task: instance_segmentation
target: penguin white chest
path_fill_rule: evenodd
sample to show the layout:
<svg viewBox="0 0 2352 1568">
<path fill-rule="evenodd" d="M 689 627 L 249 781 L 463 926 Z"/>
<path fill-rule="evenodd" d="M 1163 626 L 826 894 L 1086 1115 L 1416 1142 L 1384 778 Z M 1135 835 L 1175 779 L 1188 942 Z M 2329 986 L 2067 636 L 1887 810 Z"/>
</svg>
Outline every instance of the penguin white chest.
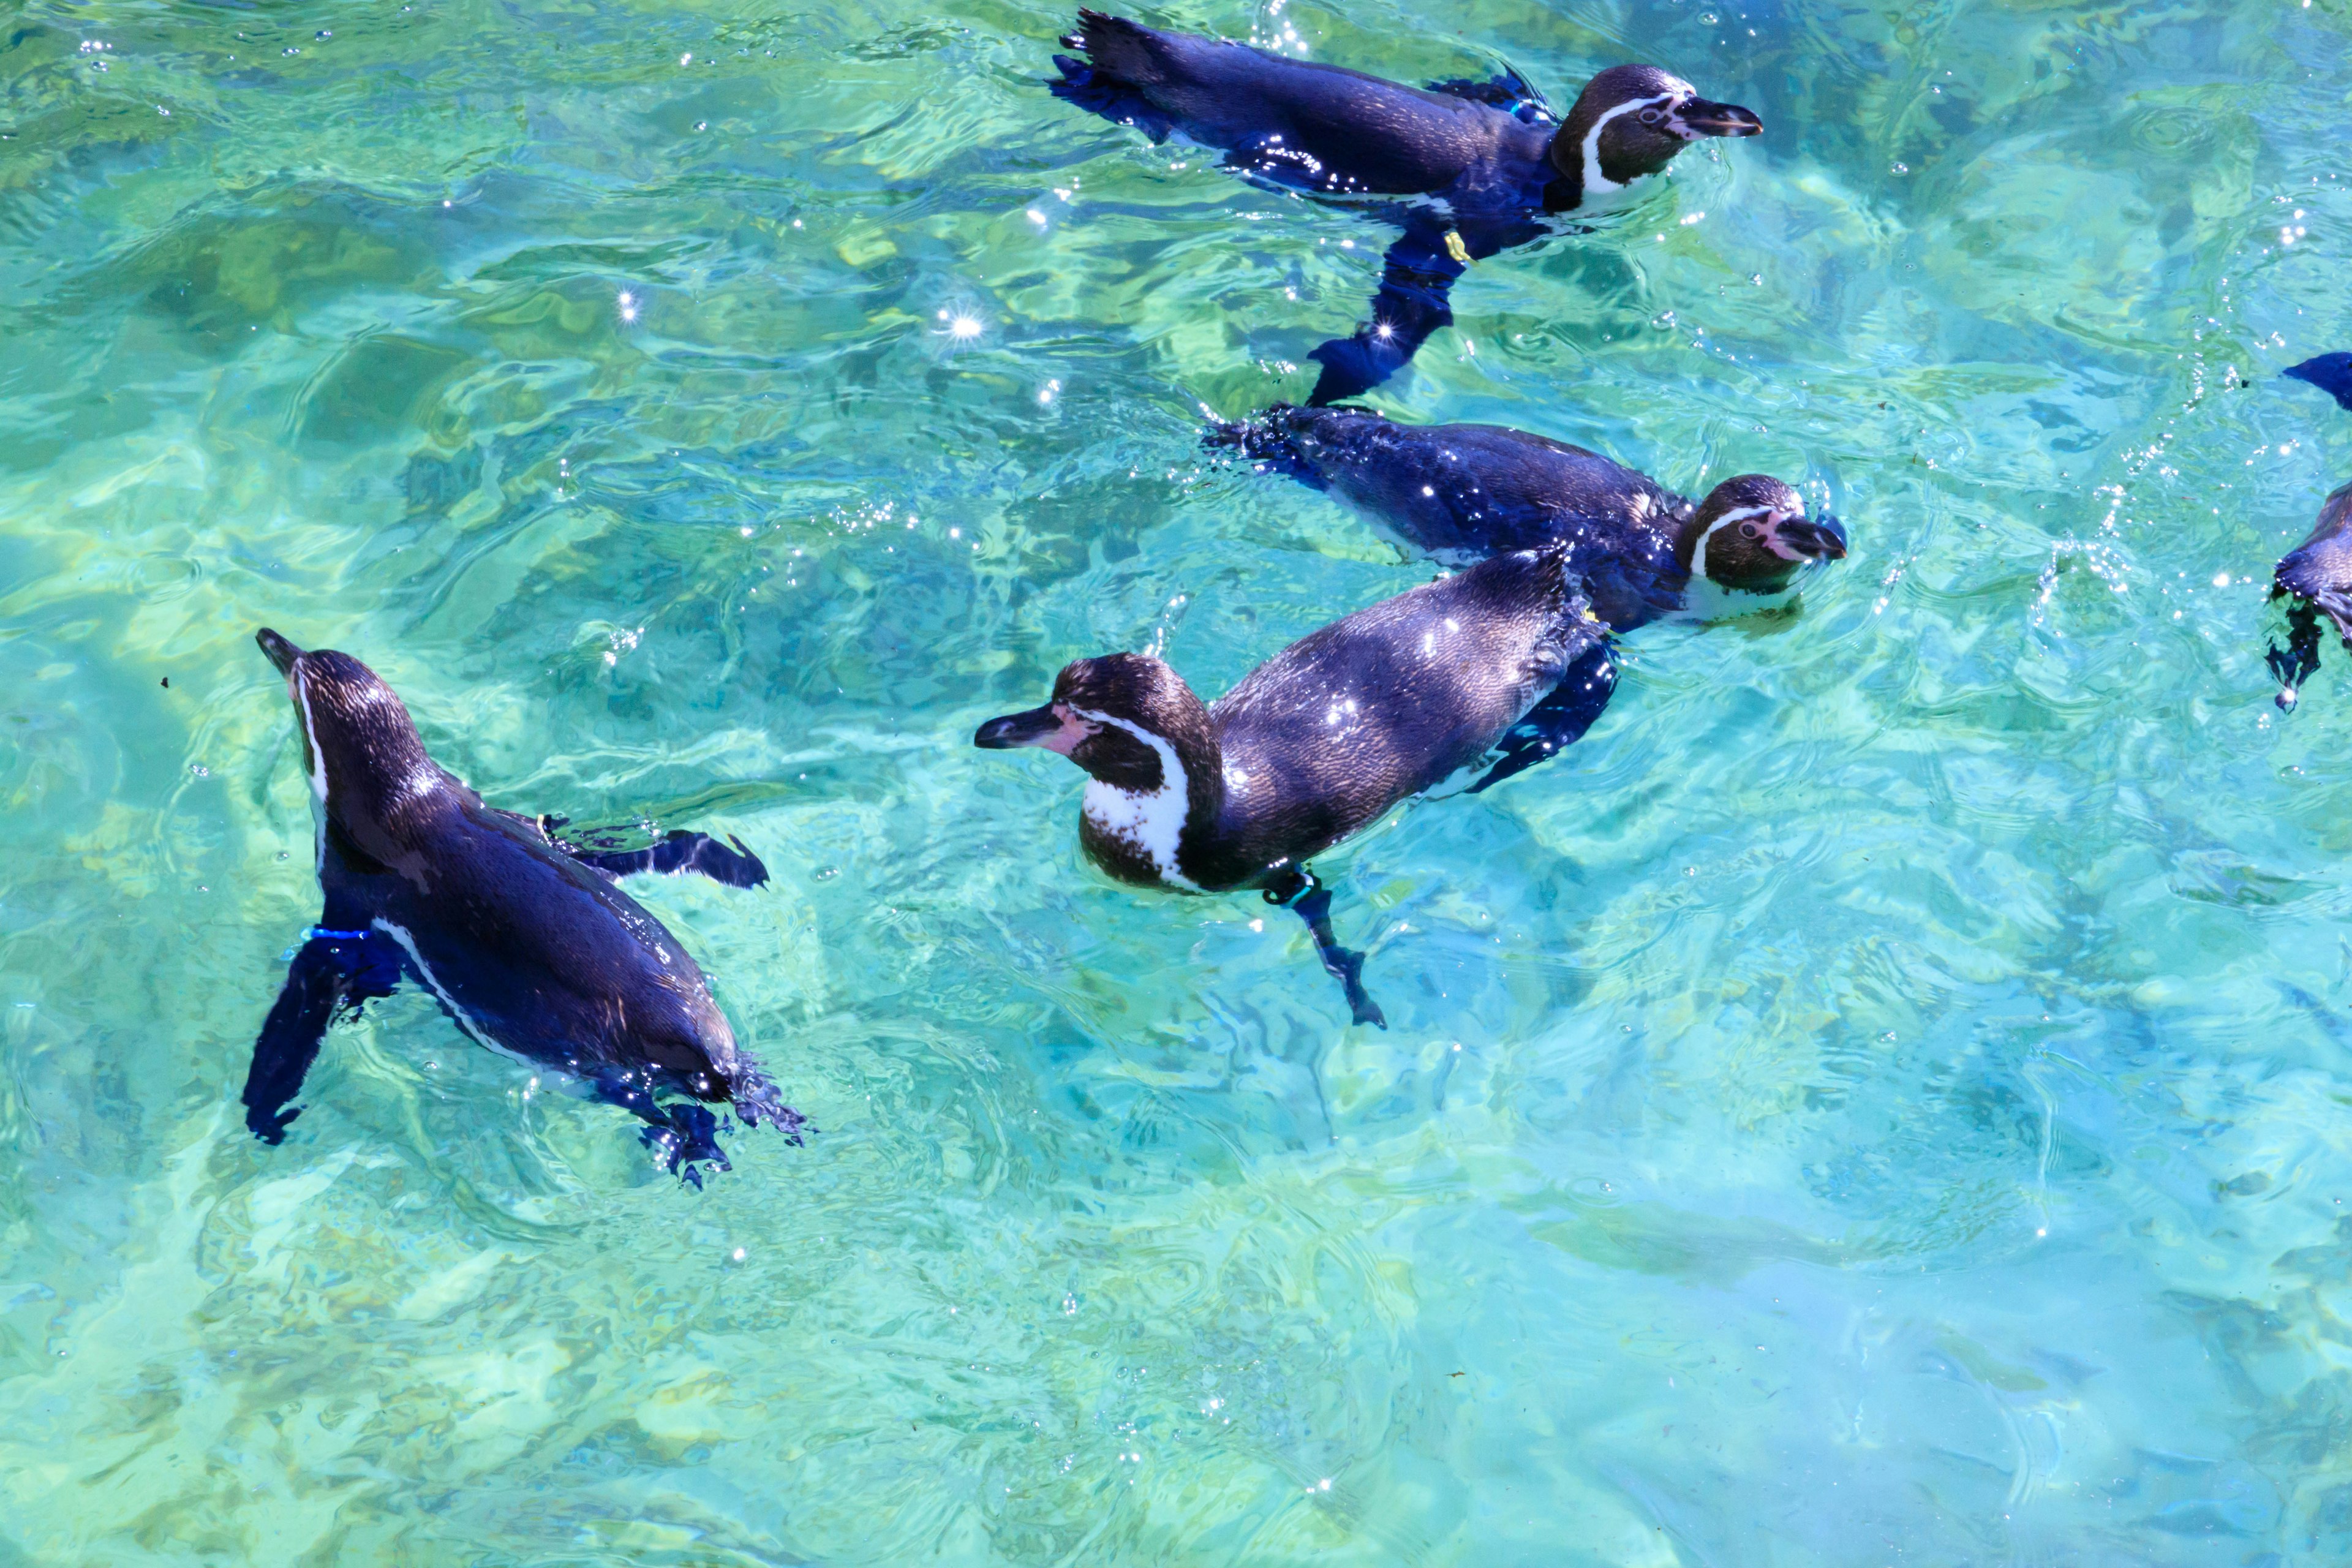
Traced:
<svg viewBox="0 0 2352 1568">
<path fill-rule="evenodd" d="M 1098 779 L 1088 779 L 1082 799 L 1082 817 L 1094 837 L 1132 850 L 1138 858 L 1148 862 L 1164 884 L 1188 891 L 1203 890 L 1178 868 L 1177 851 L 1189 811 L 1188 774 L 1171 743 L 1137 725 L 1106 715 L 1086 715 L 1125 730 L 1152 748 L 1160 762 L 1161 785 L 1150 793 L 1125 789 Z"/>
</svg>

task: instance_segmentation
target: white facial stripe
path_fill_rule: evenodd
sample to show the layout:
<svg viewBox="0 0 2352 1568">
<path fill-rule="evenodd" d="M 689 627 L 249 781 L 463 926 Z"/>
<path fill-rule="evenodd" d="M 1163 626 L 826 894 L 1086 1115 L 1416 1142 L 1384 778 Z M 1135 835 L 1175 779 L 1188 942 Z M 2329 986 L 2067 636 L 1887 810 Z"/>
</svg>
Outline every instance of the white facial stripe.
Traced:
<svg viewBox="0 0 2352 1568">
<path fill-rule="evenodd" d="M 1772 509 L 1764 505 L 1753 505 L 1728 511 L 1703 531 L 1695 547 L 1690 574 L 1692 580 L 1701 580 L 1706 577 L 1706 564 L 1709 541 L 1716 532 L 1731 524 L 1750 520 L 1769 512 Z"/>
<path fill-rule="evenodd" d="M 1630 101 L 1612 108 L 1600 116 L 1587 133 L 1582 143 L 1583 189 L 1585 194 L 1613 192 L 1624 188 L 1621 183 L 1609 180 L 1601 174 L 1599 147 L 1603 132 L 1612 121 L 1627 113 L 1672 102 L 1678 95 L 1669 92 L 1650 99 Z"/>
<path fill-rule="evenodd" d="M 302 709 L 304 737 L 310 752 L 310 779 L 316 799 L 322 804 L 327 800 L 328 780 L 306 678 L 298 661 L 294 676 L 298 700 Z"/>
<path fill-rule="evenodd" d="M 1153 749 L 1163 770 L 1161 789 L 1150 795 L 1133 793 L 1090 777 L 1082 798 L 1082 815 L 1103 835 L 1129 841 L 1145 852 L 1163 882 L 1193 893 L 1203 890 L 1179 870 L 1176 851 L 1189 811 L 1188 776 L 1171 744 L 1127 720 L 1073 707 L 1071 710 L 1088 721 L 1117 727 Z"/>
<path fill-rule="evenodd" d="M 325 872 L 327 782 L 322 752 L 318 742 L 307 684 L 298 660 L 292 677 L 295 697 L 301 708 L 303 738 L 309 752 L 309 777 L 314 793 L 314 868 L 322 879 Z"/>
</svg>

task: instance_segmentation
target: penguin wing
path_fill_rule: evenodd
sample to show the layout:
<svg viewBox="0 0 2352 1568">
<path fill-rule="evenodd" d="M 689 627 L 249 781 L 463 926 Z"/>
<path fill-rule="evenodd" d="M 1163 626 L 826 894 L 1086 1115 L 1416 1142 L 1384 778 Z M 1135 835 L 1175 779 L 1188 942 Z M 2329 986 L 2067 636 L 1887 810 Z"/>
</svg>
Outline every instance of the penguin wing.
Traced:
<svg viewBox="0 0 2352 1568">
<path fill-rule="evenodd" d="M 1448 79 L 1427 83 L 1428 91 L 1457 97 L 1510 112 L 1526 123 L 1545 126 L 1557 124 L 1559 117 L 1543 95 L 1513 68 L 1505 67 L 1497 75 L 1481 81 L 1475 79 Z"/>
<path fill-rule="evenodd" d="M 274 1145 L 283 1141 L 285 1128 L 301 1113 L 283 1109 L 298 1095 L 322 1043 L 325 1032 L 338 1015 L 354 1013 L 369 999 L 390 994 L 398 982 L 401 956 L 388 940 L 370 931 L 312 935 L 295 953 L 283 986 L 257 1039 L 242 1096 L 248 1129 L 262 1141 Z"/>
<path fill-rule="evenodd" d="M 726 843 L 700 832 L 673 828 L 650 846 L 631 849 L 614 847 L 631 830 L 607 828 L 583 830 L 578 842 L 549 834 L 551 844 L 578 862 L 616 879 L 636 874 L 678 875 L 693 872 L 730 887 L 756 888 L 767 882 L 769 872 L 758 857 L 732 835 Z"/>
<path fill-rule="evenodd" d="M 2333 396 L 2341 407 L 2352 411 L 2352 353 L 2337 352 L 2314 357 L 2289 368 L 2282 374 L 2313 384 Z"/>
</svg>

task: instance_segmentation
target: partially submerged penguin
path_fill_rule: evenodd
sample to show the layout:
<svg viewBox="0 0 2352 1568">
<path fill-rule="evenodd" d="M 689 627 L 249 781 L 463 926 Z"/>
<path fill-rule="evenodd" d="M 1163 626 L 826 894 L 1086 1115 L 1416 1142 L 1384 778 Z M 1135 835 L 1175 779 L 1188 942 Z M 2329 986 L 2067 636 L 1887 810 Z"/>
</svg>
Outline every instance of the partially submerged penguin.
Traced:
<svg viewBox="0 0 2352 1568">
<path fill-rule="evenodd" d="M 1370 516 L 1408 550 L 1460 565 L 1507 551 L 1560 545 L 1599 617 L 1620 633 L 1683 607 L 1685 591 L 1696 579 L 1743 593 L 1779 594 L 1804 566 L 1845 556 L 1846 534 L 1833 518 L 1809 519 L 1801 495 L 1781 480 L 1754 473 L 1726 479 L 1697 502 L 1665 489 L 1647 477 L 1590 450 L 1507 427 L 1479 425 L 1406 426 L 1363 408 L 1274 405 L 1254 420 L 1214 427 L 1205 439 L 1338 495 Z"/>
<path fill-rule="evenodd" d="M 259 1035 L 243 1096 L 249 1129 L 272 1144 L 300 1111 L 289 1110 L 332 1020 L 391 992 L 404 974 L 421 983 L 477 1042 L 577 1076 L 596 1097 L 634 1111 L 666 1167 L 699 1185 L 698 1161 L 728 1167 L 709 1103 L 730 1104 L 748 1126 L 769 1121 L 798 1143 L 802 1118 L 783 1105 L 756 1062 L 740 1051 L 693 959 L 669 930 L 614 885 L 621 873 L 693 869 L 733 886 L 758 887 L 767 871 L 738 840 L 731 850 L 701 834 L 672 833 L 651 850 L 601 852 L 556 841 L 538 820 L 495 808 L 429 758 L 399 697 L 366 666 L 341 651 L 305 651 L 266 628 L 256 640 L 288 682 L 317 813 L 317 868 L 325 902 Z"/>
<path fill-rule="evenodd" d="M 1350 338 L 1330 340 L 1311 353 L 1325 367 L 1308 401 L 1318 405 L 1357 395 L 1386 380 L 1452 317 L 1446 296 L 1468 265 L 1548 232 L 1538 220 L 1661 171 L 1692 141 L 1760 134 L 1762 123 L 1750 110 L 1703 99 L 1690 84 L 1652 65 L 1617 65 L 1587 83 L 1562 126 L 1535 89 L 1512 72 L 1483 83 L 1449 79 L 1420 89 L 1351 70 L 1082 9 L 1077 31 L 1062 41 L 1086 57 L 1056 56 L 1055 95 L 1161 141 L 1173 132 L 1226 153 L 1226 166 L 1253 178 L 1316 195 L 1433 198 L 1383 209 L 1405 232 L 1388 250 L 1370 320 Z"/>
<path fill-rule="evenodd" d="M 982 749 L 1040 746 L 1068 757 L 1089 774 L 1081 807 L 1080 843 L 1087 856 L 1112 878 L 1139 886 L 1201 893 L 1252 889 L 1306 920 L 1326 968 L 1342 983 L 1356 1023 L 1386 1024 L 1361 984 L 1362 955 L 1339 947 L 1328 923 L 1330 895 L 1306 868 L 1308 859 L 1372 823 L 1397 803 L 1492 758 L 1472 791 L 1486 788 L 1550 750 L 1524 722 L 1547 703 L 1574 710 L 1587 727 L 1605 705 L 1616 676 L 1604 629 L 1580 595 L 1564 549 L 1511 552 L 1358 612 L 1292 645 L 1206 706 L 1166 663 L 1146 655 L 1117 654 L 1075 661 L 1059 672 L 1048 704 L 990 721 L 973 737 Z"/>
<path fill-rule="evenodd" d="M 2289 643 L 2285 650 L 2272 643 L 2265 660 L 2283 688 L 2274 700 L 2280 709 L 2291 711 L 2296 704 L 2302 685 L 2319 668 L 2323 637 L 2318 620 L 2323 614 L 2352 652 L 2352 481 L 2328 495 L 2315 527 L 2304 542 L 2276 563 L 2270 598 L 2288 598 Z"/>
</svg>

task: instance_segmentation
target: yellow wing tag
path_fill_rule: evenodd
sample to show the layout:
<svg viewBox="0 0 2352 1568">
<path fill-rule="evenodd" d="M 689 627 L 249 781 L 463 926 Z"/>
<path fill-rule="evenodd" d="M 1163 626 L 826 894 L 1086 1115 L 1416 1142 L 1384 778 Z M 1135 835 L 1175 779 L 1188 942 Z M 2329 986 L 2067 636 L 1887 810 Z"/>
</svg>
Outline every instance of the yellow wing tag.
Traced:
<svg viewBox="0 0 2352 1568">
<path fill-rule="evenodd" d="M 1444 240 L 1448 253 L 1456 260 L 1465 266 L 1472 264 L 1473 258 L 1457 229 L 1450 229 L 1445 232 Z"/>
</svg>

